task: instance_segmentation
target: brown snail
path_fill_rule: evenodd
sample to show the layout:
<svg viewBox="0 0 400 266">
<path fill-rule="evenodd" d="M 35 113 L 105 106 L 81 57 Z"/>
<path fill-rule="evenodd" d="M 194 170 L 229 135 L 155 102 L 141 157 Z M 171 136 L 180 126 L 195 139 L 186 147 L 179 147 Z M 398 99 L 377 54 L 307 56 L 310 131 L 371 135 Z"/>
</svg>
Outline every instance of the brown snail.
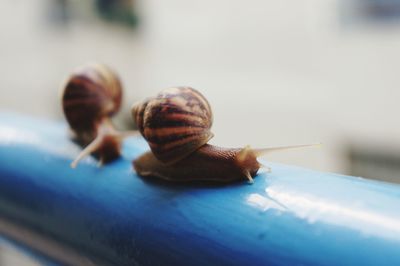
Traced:
<svg viewBox="0 0 400 266">
<path fill-rule="evenodd" d="M 62 96 L 62 105 L 64 113 L 70 127 L 73 132 L 78 143 L 86 147 L 76 158 L 71 164 L 71 168 L 75 168 L 78 162 L 86 156 L 92 153 L 97 154 L 101 164 L 109 162 L 119 157 L 121 148 L 121 139 L 133 133 L 131 132 L 120 132 L 116 130 L 111 121 L 111 117 L 119 111 L 122 99 L 122 88 L 121 83 L 118 77 L 111 69 L 104 65 L 98 64 L 93 64 L 81 67 L 72 73 L 68 79 L 63 89 Z"/>
<path fill-rule="evenodd" d="M 150 147 L 151 151 L 145 153 L 132 162 L 138 175 L 156 177 L 172 181 L 205 181 L 228 182 L 236 180 L 248 180 L 252 182 L 262 164 L 258 162 L 257 157 L 271 151 L 310 146 L 316 144 L 269 148 L 263 149 L 253 149 L 249 147 L 229 149 L 206 144 L 213 136 L 210 130 L 212 125 L 212 113 L 210 105 L 203 95 L 193 88 L 187 87 L 176 87 L 161 91 L 158 95 L 132 107 L 132 115 L 142 135 L 147 141 Z"/>
</svg>

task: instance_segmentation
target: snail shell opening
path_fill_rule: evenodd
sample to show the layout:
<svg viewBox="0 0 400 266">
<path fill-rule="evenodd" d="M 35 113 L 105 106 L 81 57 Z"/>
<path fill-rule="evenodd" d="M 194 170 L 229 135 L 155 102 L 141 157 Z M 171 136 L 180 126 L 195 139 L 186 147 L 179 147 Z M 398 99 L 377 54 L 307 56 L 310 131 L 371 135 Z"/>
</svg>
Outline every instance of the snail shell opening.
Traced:
<svg viewBox="0 0 400 266">
<path fill-rule="evenodd" d="M 74 71 L 68 79 L 63 89 L 62 98 L 62 105 L 65 116 L 72 130 L 78 135 L 91 135 L 95 134 L 98 125 L 103 118 L 112 116 L 120 109 L 122 97 L 122 88 L 121 83 L 118 77 L 111 69 L 104 65 L 98 64 L 86 65 Z M 94 138 L 92 136 L 88 138 Z"/>
<path fill-rule="evenodd" d="M 132 107 L 132 115 L 141 133 L 148 143 L 156 158 L 165 163 L 174 163 L 184 158 L 208 142 L 214 136 L 210 130 L 212 125 L 213 119 L 211 107 L 203 95 L 193 88 L 187 87 L 173 87 L 161 91 L 158 95 Z"/>
</svg>

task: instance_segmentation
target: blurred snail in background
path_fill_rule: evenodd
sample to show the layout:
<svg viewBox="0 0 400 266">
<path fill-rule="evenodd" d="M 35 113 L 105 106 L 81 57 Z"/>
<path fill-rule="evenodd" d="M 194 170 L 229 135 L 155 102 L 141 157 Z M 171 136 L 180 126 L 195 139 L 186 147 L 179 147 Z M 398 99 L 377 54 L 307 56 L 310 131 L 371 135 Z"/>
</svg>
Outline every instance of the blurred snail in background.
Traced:
<svg viewBox="0 0 400 266">
<path fill-rule="evenodd" d="M 104 65 L 97 64 L 83 66 L 72 73 L 68 79 L 63 89 L 62 96 L 62 105 L 64 114 L 77 141 L 81 145 L 86 147 L 76 158 L 71 164 L 71 168 L 75 168 L 78 162 L 86 156 L 92 153 L 98 155 L 101 164 L 109 162 L 119 157 L 121 150 L 121 140 L 125 137 L 136 133 L 134 132 L 120 132 L 116 130 L 111 121 L 111 117 L 119 111 L 122 99 L 122 88 L 121 83 L 118 77 L 111 69 Z"/>
<path fill-rule="evenodd" d="M 317 144 L 302 145 L 261 149 L 252 149 L 248 146 L 243 148 L 220 148 L 206 143 L 213 137 L 211 130 L 213 119 L 211 107 L 203 95 L 193 88 L 187 87 L 176 87 L 163 90 L 158 95 L 132 107 L 132 115 L 140 132 L 149 144 L 151 151 L 145 153 L 132 162 L 137 173 L 142 176 L 148 176 L 160 178 L 172 181 L 205 181 L 228 182 L 236 180 L 248 180 L 252 182 L 262 164 L 256 160 L 260 156 L 271 151 L 310 146 Z"/>
</svg>

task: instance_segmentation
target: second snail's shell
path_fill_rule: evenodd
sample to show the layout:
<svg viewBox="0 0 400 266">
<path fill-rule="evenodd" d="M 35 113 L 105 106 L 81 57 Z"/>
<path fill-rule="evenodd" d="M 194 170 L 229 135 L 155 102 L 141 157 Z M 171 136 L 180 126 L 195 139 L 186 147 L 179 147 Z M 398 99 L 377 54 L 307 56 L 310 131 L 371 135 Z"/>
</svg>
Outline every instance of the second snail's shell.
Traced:
<svg viewBox="0 0 400 266">
<path fill-rule="evenodd" d="M 122 94 L 122 90 L 120 80 L 114 72 L 106 66 L 99 64 L 85 65 L 72 73 L 65 85 L 62 96 L 62 104 L 65 116 L 72 130 L 85 142 L 91 141 L 95 137 L 99 123 L 103 118 L 111 116 L 119 110 L 121 104 Z"/>
<path fill-rule="evenodd" d="M 173 87 L 162 91 L 155 97 L 154 97 L 132 107 L 132 115 L 141 133 L 148 143 L 152 151 L 156 158 L 165 163 L 173 163 L 178 161 L 190 154 L 208 142 L 213 136 L 210 130 L 213 118 L 211 108 L 205 97 L 196 90 L 189 87 Z"/>
</svg>

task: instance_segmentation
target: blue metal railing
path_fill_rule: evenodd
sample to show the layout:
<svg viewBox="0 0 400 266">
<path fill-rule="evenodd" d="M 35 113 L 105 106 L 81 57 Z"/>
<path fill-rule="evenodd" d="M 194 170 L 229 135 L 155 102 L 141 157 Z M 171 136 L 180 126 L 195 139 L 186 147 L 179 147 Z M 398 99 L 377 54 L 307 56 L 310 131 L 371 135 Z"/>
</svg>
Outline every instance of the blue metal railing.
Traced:
<svg viewBox="0 0 400 266">
<path fill-rule="evenodd" d="M 130 161 L 147 149 L 147 144 L 140 138 L 130 138 L 124 144 L 122 158 L 99 169 L 94 159 L 88 157 L 74 170 L 68 166 L 80 148 L 70 141 L 66 124 L 9 114 L 2 114 L 0 118 L 0 234 L 60 263 L 75 265 L 103 264 L 108 265 L 400 265 L 400 186 L 387 183 L 328 173 L 323 173 L 269 162 L 273 173 L 262 173 L 256 177 L 253 186 L 245 182 L 221 186 L 205 186 L 186 184 L 173 184 L 142 179 L 135 174 Z"/>
</svg>

